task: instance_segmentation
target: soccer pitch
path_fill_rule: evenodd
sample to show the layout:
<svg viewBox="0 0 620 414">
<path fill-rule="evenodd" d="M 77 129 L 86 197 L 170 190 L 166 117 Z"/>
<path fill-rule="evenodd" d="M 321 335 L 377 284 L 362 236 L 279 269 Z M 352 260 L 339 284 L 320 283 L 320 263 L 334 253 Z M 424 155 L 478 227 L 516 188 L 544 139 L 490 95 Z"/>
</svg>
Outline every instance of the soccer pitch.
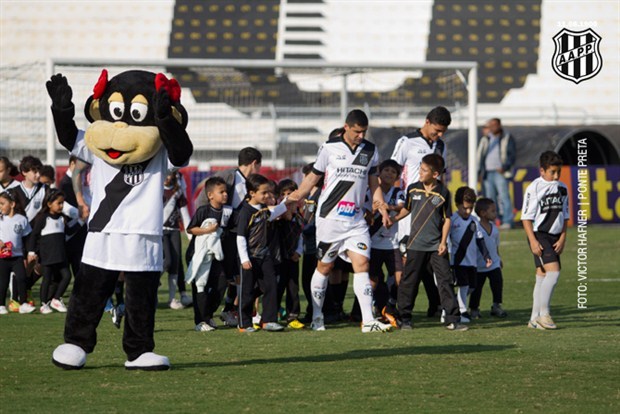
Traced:
<svg viewBox="0 0 620 414">
<path fill-rule="evenodd" d="M 501 232 L 504 267 L 504 307 L 510 315 L 505 319 L 490 318 L 491 293 L 487 282 L 482 299 L 483 318 L 473 322 L 468 332 L 450 332 L 425 316 L 426 300 L 422 291 L 416 305 L 413 331 L 398 331 L 387 334 L 362 334 L 354 324 L 327 325 L 327 332 L 297 331 L 243 334 L 227 327 L 206 333 L 194 332 L 192 309 L 176 311 L 165 308 L 164 277 L 156 321 L 156 352 L 170 357 L 172 369 L 166 372 L 125 371 L 121 344 L 122 330 L 117 330 L 106 313 L 98 329 L 98 343 L 94 353 L 88 356 L 86 367 L 79 371 L 62 371 L 51 364 L 51 351 L 62 342 L 64 314 L 0 315 L 0 412 L 249 412 L 256 413 L 295 412 L 324 413 L 373 412 L 489 412 L 495 413 L 568 412 L 610 413 L 620 411 L 620 307 L 619 226 L 588 226 L 586 279 L 577 279 L 577 232 L 571 228 L 562 258 L 563 270 L 552 301 L 552 314 L 559 327 L 558 331 L 538 331 L 527 328 L 534 277 L 533 261 L 522 230 Z M 578 308 L 578 288 L 586 295 L 585 309 Z M 351 308 L 352 292 L 350 288 L 345 309 Z M 577 287 L 586 282 L 587 291 Z"/>
</svg>

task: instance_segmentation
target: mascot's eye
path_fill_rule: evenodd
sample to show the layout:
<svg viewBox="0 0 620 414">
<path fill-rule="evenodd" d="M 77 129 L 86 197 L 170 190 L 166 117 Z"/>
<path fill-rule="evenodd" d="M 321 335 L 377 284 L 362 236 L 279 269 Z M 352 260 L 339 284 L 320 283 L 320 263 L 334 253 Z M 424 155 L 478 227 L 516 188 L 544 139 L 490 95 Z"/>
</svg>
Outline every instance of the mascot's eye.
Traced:
<svg viewBox="0 0 620 414">
<path fill-rule="evenodd" d="M 134 104 L 133 102 L 130 109 L 131 113 L 131 117 L 132 117 L 134 121 L 139 122 L 143 121 L 145 118 L 147 114 L 148 110 L 148 106 L 142 103 L 135 102 Z"/>
<path fill-rule="evenodd" d="M 123 117 L 124 109 L 124 103 L 122 102 L 110 102 L 109 107 L 110 113 L 112 118 L 117 121 L 121 119 Z"/>
</svg>

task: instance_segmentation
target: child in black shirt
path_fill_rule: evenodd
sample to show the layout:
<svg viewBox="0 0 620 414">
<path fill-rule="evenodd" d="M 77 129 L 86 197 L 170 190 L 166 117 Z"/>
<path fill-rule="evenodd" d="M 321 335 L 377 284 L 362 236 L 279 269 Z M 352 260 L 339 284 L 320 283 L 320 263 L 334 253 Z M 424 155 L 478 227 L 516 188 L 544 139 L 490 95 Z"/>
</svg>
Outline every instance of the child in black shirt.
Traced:
<svg viewBox="0 0 620 414">
<path fill-rule="evenodd" d="M 208 203 L 198 208 L 188 226 L 187 233 L 194 236 L 191 241 L 186 252 L 186 260 L 189 265 L 195 253 L 196 237 L 210 234 L 227 227 L 232 211 L 232 207 L 225 205 L 227 201 L 226 182 L 220 177 L 211 177 L 206 181 L 204 190 L 207 196 Z M 220 304 L 227 286 L 227 282 L 222 261 L 212 258 L 206 286 L 196 285 L 196 280 L 192 280 L 192 291 L 193 297 L 195 330 L 201 332 L 213 331 L 217 326 L 213 316 Z M 198 266 L 200 263 L 193 263 L 192 266 Z M 206 220 L 210 224 L 203 226 Z M 189 276 L 190 268 L 185 276 Z"/>
<path fill-rule="evenodd" d="M 450 229 L 451 205 L 450 194 L 448 190 L 438 178 L 444 170 L 444 160 L 439 154 L 429 154 L 423 157 L 419 172 L 419 181 L 408 186 L 405 206 L 394 219 L 399 220 L 411 213 L 411 228 L 407 243 L 407 256 L 404 273 L 399 286 L 397 304 L 402 320 L 401 329 L 412 329 L 411 317 L 414 304 L 414 298 L 423 273 L 429 264 L 434 272 L 440 296 L 441 305 L 446 314 L 445 318 L 446 328 L 450 330 L 467 330 L 467 326 L 460 323 L 460 316 L 458 304 L 452 288 L 452 276 L 448 257 L 447 240 Z"/>
<path fill-rule="evenodd" d="M 266 205 L 271 189 L 269 179 L 259 174 L 253 174 L 246 178 L 247 195 L 245 200 L 241 204 L 238 216 L 237 237 L 237 245 L 242 271 L 238 295 L 239 299 L 239 331 L 244 332 L 255 332 L 252 322 L 252 315 L 254 303 L 254 289 L 257 283 L 263 294 L 262 328 L 268 331 L 281 331 L 284 327 L 277 322 L 277 279 L 270 247 L 274 237 L 273 220 L 286 212 L 287 208 L 284 201 L 278 205 L 271 211 Z"/>
</svg>

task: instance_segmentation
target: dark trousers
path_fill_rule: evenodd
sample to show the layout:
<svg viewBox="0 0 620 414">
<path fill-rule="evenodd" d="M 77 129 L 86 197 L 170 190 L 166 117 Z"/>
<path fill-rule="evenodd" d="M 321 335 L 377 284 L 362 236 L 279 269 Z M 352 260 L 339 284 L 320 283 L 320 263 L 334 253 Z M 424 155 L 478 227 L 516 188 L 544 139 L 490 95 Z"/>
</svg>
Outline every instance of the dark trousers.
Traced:
<svg viewBox="0 0 620 414">
<path fill-rule="evenodd" d="M 476 276 L 476 288 L 470 297 L 469 305 L 471 309 L 479 309 L 482 291 L 482 289 L 488 277 L 493 299 L 493 303 L 502 303 L 503 279 L 501 268 L 497 268 L 487 272 L 478 272 Z"/>
<path fill-rule="evenodd" d="M 449 260 L 447 255 L 441 256 L 435 251 L 420 251 L 408 250 L 404 272 L 398 290 L 398 309 L 403 320 L 411 320 L 412 311 L 414 306 L 415 296 L 424 273 L 428 273 L 426 265 L 430 265 L 431 270 L 435 277 L 441 305 L 446 314 L 445 321 L 447 324 L 460 321 L 460 316 L 458 304 L 452 288 L 452 277 Z"/>
<path fill-rule="evenodd" d="M 238 293 L 239 301 L 239 328 L 246 328 L 252 326 L 252 316 L 255 297 L 255 287 L 257 286 L 263 294 L 261 315 L 263 323 L 273 322 L 277 322 L 277 313 L 278 309 L 277 298 L 277 278 L 272 257 L 269 255 L 263 258 L 249 258 L 253 267 L 249 270 L 242 269 L 241 275 L 240 288 Z"/>
<path fill-rule="evenodd" d="M 312 306 L 311 280 L 317 265 L 317 260 L 316 253 L 311 254 L 303 254 L 302 273 L 302 288 L 307 302 L 306 309 L 306 315 L 312 316 L 313 311 Z"/>
<path fill-rule="evenodd" d="M 87 353 L 93 352 L 97 339 L 96 329 L 104 312 L 105 305 L 108 299 L 114 292 L 120 271 L 110 271 L 82 263 L 79 271 L 76 276 L 66 319 L 64 336 L 65 342 L 79 346 Z M 125 320 L 123 338 L 123 348 L 129 360 L 134 360 L 144 353 L 153 351 L 155 345 L 153 337 L 157 294 L 160 272 L 129 272 L 124 272 L 126 297 L 125 304 Z"/>
<path fill-rule="evenodd" d="M 213 316 L 220 304 L 228 286 L 228 282 L 224 270 L 222 262 L 213 259 L 208 280 L 203 292 L 198 292 L 194 282 L 191 283 L 192 289 L 194 316 L 194 321 L 196 326 L 202 322 L 208 322 Z"/>
<path fill-rule="evenodd" d="M 164 255 L 163 270 L 171 274 L 177 274 L 177 285 L 179 292 L 186 292 L 184 270 L 182 260 L 181 236 L 179 230 L 163 230 L 163 251 Z"/>
<path fill-rule="evenodd" d="M 296 262 L 289 259 L 283 259 L 281 264 L 277 266 L 280 270 L 276 273 L 279 275 L 278 282 L 278 294 L 277 301 L 279 307 L 286 290 L 286 310 L 289 316 L 289 320 L 296 319 L 300 312 L 299 283 L 299 262 Z"/>
<path fill-rule="evenodd" d="M 67 256 L 71 270 L 74 276 L 78 273 L 81 263 L 82 255 L 86 237 L 88 232 L 87 230 L 87 226 L 83 225 L 66 243 L 66 248 Z"/>
<path fill-rule="evenodd" d="M 13 296 L 20 304 L 26 302 L 26 272 L 22 256 L 0 259 L 0 302 L 1 306 L 5 306 L 6 297 L 12 271 L 15 275 L 13 282 Z"/>
<path fill-rule="evenodd" d="M 42 276 L 42 280 L 40 292 L 40 297 L 41 303 L 46 303 L 52 299 L 58 299 L 62 297 L 69 285 L 71 278 L 71 273 L 67 263 L 56 263 L 58 264 L 46 265 L 41 265 Z"/>
</svg>

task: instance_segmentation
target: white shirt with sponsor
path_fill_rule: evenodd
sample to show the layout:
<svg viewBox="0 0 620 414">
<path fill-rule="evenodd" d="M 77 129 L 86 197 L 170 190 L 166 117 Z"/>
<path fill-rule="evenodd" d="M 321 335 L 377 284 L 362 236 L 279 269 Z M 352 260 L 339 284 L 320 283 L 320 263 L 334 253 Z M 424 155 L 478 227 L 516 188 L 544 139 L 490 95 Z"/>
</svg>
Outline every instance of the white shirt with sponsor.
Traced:
<svg viewBox="0 0 620 414">
<path fill-rule="evenodd" d="M 478 261 L 478 256 L 481 255 L 476 240 L 479 239 L 483 239 L 483 237 L 478 220 L 475 216 L 471 215 L 465 220 L 456 212 L 451 216 L 450 239 L 450 259 L 451 265 L 477 267 Z M 460 245 L 464 242 L 463 237 L 469 227 L 472 227 L 473 231 L 473 236 L 468 244 L 467 244 L 464 257 L 459 263 L 455 263 L 455 257 Z"/>
<path fill-rule="evenodd" d="M 501 258 L 498 251 L 500 240 L 499 229 L 490 221 L 491 230 L 489 234 L 480 223 L 480 230 L 483 236 L 485 244 L 489 253 L 492 263 L 490 267 L 486 268 L 486 261 L 481 254 L 478 254 L 478 272 L 487 272 L 501 267 Z"/>
<path fill-rule="evenodd" d="M 543 232 L 555 235 L 561 234 L 565 221 L 569 219 L 568 200 L 568 193 L 566 185 L 559 181 L 547 181 L 540 176 L 532 182 L 526 189 L 522 211 L 521 220 L 529 220 L 533 222 L 533 228 L 534 232 Z"/>
<path fill-rule="evenodd" d="M 93 155 L 86 146 L 83 138 L 84 132 L 80 131 L 72 153 L 80 159 L 92 165 L 91 176 L 92 201 L 88 225 L 89 231 L 84 248 L 82 261 L 87 264 L 111 270 L 126 271 L 161 271 L 163 266 L 162 236 L 163 230 L 163 185 L 166 174 L 174 168 L 167 158 L 167 152 L 163 146 L 153 158 L 143 167 L 136 165 L 112 165 Z M 119 173 L 123 174 L 120 183 L 130 189 L 122 201 L 117 191 L 106 191 L 106 188 Z M 105 219 L 96 220 L 98 213 Z M 98 224 L 93 226 L 93 220 Z"/>
<path fill-rule="evenodd" d="M 317 216 L 324 218 L 347 222 L 363 220 L 363 209 L 366 192 L 368 188 L 368 176 L 376 174 L 379 156 L 376 146 L 365 139 L 353 151 L 342 137 L 336 137 L 324 143 L 320 148 L 313 168 L 315 173 L 324 174 L 324 186 L 319 198 Z"/>
<path fill-rule="evenodd" d="M 23 243 L 22 239 L 33 231 L 32 230 L 28 220 L 24 215 L 18 214 L 14 214 L 12 217 L 0 215 L 0 240 L 4 243 L 11 242 L 13 246 L 12 249 L 12 257 L 23 256 Z"/>
</svg>

